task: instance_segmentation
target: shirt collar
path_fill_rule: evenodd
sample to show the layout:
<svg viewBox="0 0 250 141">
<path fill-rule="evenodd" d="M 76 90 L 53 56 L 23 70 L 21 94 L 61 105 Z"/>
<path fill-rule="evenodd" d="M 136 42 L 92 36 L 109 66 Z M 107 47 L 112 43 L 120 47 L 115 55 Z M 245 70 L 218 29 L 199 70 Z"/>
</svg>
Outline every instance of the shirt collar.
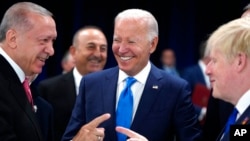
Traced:
<svg viewBox="0 0 250 141">
<path fill-rule="evenodd" d="M 0 49 L 0 53 L 8 62 L 9 63 L 16 73 L 21 83 L 24 81 L 25 77 L 25 73 L 23 71 L 13 60 L 2 48 L 1 46 Z"/>
<path fill-rule="evenodd" d="M 246 109 L 247 109 L 250 104 L 249 102 L 250 100 L 250 90 L 249 90 L 243 95 L 242 96 L 239 100 L 235 107 L 236 107 L 238 111 L 240 114 L 241 116 Z"/>
<path fill-rule="evenodd" d="M 73 70 L 73 75 L 75 80 L 76 86 L 79 86 L 81 81 L 82 76 L 79 72 L 75 66 Z"/>
<path fill-rule="evenodd" d="M 134 76 L 133 77 L 139 82 L 143 84 L 145 84 L 147 79 L 147 77 L 149 74 L 151 68 L 151 64 L 149 61 L 146 66 L 137 74 Z M 119 84 L 124 81 L 127 77 L 129 77 L 125 72 L 119 69 L 119 71 L 118 84 Z"/>
</svg>

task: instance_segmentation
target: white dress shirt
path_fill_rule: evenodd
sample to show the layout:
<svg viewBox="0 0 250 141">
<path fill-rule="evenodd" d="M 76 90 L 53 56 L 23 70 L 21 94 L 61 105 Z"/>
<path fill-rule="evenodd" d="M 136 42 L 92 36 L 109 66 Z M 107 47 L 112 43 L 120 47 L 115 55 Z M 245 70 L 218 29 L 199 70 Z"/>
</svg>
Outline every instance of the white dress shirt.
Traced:
<svg viewBox="0 0 250 141">
<path fill-rule="evenodd" d="M 76 93 L 77 96 L 79 92 L 80 83 L 83 76 L 82 76 L 76 68 L 75 66 L 73 69 L 73 75 L 75 83 Z"/>
<path fill-rule="evenodd" d="M 131 87 L 131 88 L 133 95 L 133 115 L 132 117 L 134 118 L 135 113 L 137 109 L 140 99 L 146 83 L 146 81 L 148 77 L 151 67 L 151 65 L 149 61 L 148 63 L 144 68 L 144 69 L 139 72 L 139 73 L 134 76 L 131 77 L 133 77 L 137 80 Z M 125 81 L 127 77 L 129 77 L 126 73 L 121 70 L 119 70 L 119 73 L 117 85 L 116 102 L 116 107 L 117 109 L 117 104 L 121 93 L 125 86 L 126 81 Z"/>
</svg>

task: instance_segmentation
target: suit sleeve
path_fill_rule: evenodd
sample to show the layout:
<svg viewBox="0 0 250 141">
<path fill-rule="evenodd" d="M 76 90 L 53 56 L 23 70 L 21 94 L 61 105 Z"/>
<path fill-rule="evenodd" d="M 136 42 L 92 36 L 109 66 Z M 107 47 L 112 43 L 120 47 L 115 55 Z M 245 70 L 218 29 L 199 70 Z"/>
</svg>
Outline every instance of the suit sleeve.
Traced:
<svg viewBox="0 0 250 141">
<path fill-rule="evenodd" d="M 181 89 L 178 100 L 178 103 L 175 112 L 175 121 L 177 133 L 177 140 L 184 141 L 195 141 L 200 139 L 201 133 L 201 129 L 200 125 L 198 121 L 198 116 L 195 112 L 195 108 L 191 100 L 191 93 L 190 88 L 186 82 Z"/>
<path fill-rule="evenodd" d="M 84 79 L 82 79 L 80 84 L 79 91 L 79 95 L 77 96 L 75 105 L 73 109 L 71 117 L 68 124 L 61 141 L 67 141 L 72 140 L 72 139 L 77 133 L 80 129 L 82 125 L 83 126 L 86 123 L 85 118 L 85 92 L 84 94 L 85 90 Z"/>
</svg>

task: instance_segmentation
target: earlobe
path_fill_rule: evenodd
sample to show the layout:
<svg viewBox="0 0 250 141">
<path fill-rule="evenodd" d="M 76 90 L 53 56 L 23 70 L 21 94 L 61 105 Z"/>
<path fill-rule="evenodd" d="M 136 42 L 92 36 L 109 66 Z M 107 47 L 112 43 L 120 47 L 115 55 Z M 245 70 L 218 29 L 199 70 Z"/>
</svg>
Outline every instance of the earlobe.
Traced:
<svg viewBox="0 0 250 141">
<path fill-rule="evenodd" d="M 151 44 L 150 51 L 150 53 L 153 53 L 156 49 L 158 42 L 158 37 L 156 37 L 152 40 Z"/>
<path fill-rule="evenodd" d="M 73 57 L 75 55 L 76 51 L 76 47 L 72 45 L 71 47 L 70 45 L 69 52 Z"/>
</svg>

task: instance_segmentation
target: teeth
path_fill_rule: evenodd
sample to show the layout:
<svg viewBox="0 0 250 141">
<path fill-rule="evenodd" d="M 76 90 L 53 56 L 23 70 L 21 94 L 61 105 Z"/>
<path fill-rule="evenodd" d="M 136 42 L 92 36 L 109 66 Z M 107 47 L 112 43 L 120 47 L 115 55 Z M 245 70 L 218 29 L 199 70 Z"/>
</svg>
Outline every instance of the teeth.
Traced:
<svg viewBox="0 0 250 141">
<path fill-rule="evenodd" d="M 90 60 L 91 63 L 99 63 L 99 61 L 97 60 Z"/>
<path fill-rule="evenodd" d="M 121 60 L 127 61 L 125 60 L 129 60 L 133 57 L 121 57 L 120 56 Z"/>
<path fill-rule="evenodd" d="M 41 58 L 40 56 L 39 60 L 45 62 L 46 58 Z"/>
</svg>

